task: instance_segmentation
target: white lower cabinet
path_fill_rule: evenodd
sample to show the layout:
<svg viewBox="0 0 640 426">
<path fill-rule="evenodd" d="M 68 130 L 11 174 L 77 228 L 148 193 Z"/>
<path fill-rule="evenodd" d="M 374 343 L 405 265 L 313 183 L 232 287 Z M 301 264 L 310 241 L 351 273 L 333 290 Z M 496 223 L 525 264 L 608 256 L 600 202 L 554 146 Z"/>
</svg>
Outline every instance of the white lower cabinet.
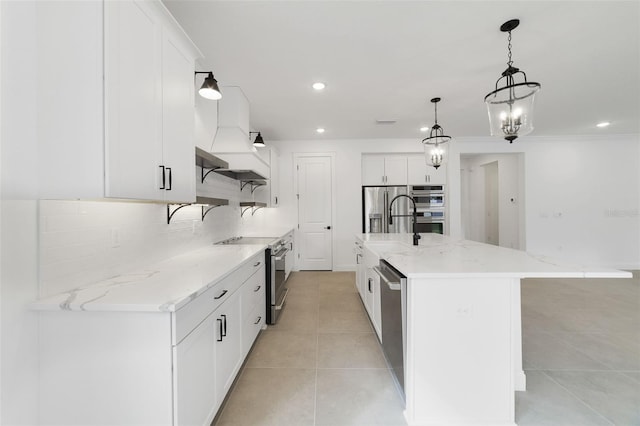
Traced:
<svg viewBox="0 0 640 426">
<path fill-rule="evenodd" d="M 175 347 L 174 352 L 175 365 L 174 372 L 174 394 L 176 395 L 174 416 L 176 425 L 204 425 L 214 417 L 218 405 L 213 402 L 218 400 L 216 393 L 215 336 L 217 332 L 215 314 L 207 317 L 194 331 Z"/>
<path fill-rule="evenodd" d="M 216 323 L 215 373 L 216 392 L 219 397 L 216 405 L 219 405 L 231 386 L 236 375 L 243 361 L 242 352 L 242 325 L 240 309 L 240 291 L 236 291 L 214 314 Z"/>
<path fill-rule="evenodd" d="M 381 311 L 380 288 L 380 279 L 377 273 L 371 268 L 367 268 L 366 272 L 365 305 L 372 324 L 379 338 L 381 338 Z"/>
<path fill-rule="evenodd" d="M 74 312 L 64 311 L 42 312 L 40 332 L 41 351 L 40 416 L 44 424 L 87 425 L 91 424 L 201 426 L 210 425 L 264 323 L 266 305 L 264 252 L 247 260 L 229 275 L 176 311 L 172 312 Z"/>
<path fill-rule="evenodd" d="M 377 334 L 379 339 L 381 339 L 381 328 L 382 324 L 381 319 L 380 279 L 379 275 L 374 271 L 373 267 L 379 265 L 379 257 L 365 247 L 359 264 L 356 265 L 357 270 L 356 274 L 357 286 L 362 300 L 370 320 Z"/>
</svg>

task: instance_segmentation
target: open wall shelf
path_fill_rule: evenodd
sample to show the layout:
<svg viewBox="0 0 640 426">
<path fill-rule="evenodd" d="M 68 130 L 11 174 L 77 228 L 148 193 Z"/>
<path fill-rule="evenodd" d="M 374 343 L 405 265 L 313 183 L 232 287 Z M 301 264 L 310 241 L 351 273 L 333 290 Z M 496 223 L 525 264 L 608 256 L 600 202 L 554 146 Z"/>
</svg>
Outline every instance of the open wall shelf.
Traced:
<svg viewBox="0 0 640 426">
<path fill-rule="evenodd" d="M 204 218 L 209 211 L 216 207 L 225 206 L 229 204 L 229 201 L 226 199 L 214 198 L 210 197 L 198 196 L 197 195 L 195 203 L 175 204 L 167 204 L 167 224 L 169 224 L 173 216 L 176 212 L 184 207 L 194 205 L 201 205 L 201 220 L 204 220 Z"/>
<path fill-rule="evenodd" d="M 251 209 L 251 211 L 252 217 L 258 209 L 266 207 L 267 205 L 266 203 L 260 202 L 250 201 L 252 202 L 240 202 L 241 212 L 241 218 L 245 213 L 245 212 Z"/>
<path fill-rule="evenodd" d="M 197 166 L 201 167 L 201 183 L 204 183 L 205 178 L 212 172 L 221 169 L 228 169 L 229 163 L 205 151 L 200 148 L 196 147 L 195 155 L 196 161 Z"/>
</svg>

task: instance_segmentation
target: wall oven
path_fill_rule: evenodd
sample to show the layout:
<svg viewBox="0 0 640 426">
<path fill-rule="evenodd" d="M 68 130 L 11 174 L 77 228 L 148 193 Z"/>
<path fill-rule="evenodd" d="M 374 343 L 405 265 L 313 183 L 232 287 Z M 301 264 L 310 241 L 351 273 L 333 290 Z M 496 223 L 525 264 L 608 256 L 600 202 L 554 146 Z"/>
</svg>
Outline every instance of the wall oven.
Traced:
<svg viewBox="0 0 640 426">
<path fill-rule="evenodd" d="M 420 233 L 434 233 L 445 234 L 445 229 L 446 217 L 445 190 L 444 185 L 438 185 L 424 186 L 411 186 L 409 191 L 411 196 L 416 202 L 417 217 L 416 230 Z"/>
</svg>

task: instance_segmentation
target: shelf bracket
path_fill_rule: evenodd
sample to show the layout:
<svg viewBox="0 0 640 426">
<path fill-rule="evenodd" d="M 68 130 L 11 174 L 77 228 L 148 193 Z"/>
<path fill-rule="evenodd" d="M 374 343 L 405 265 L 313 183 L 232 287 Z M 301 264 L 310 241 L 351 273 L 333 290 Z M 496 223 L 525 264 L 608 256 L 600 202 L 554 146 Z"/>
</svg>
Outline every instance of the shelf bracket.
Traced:
<svg viewBox="0 0 640 426">
<path fill-rule="evenodd" d="M 201 216 L 203 222 L 205 217 L 208 213 L 208 212 L 217 207 L 221 207 L 221 205 L 212 205 L 214 206 L 209 206 L 207 209 L 205 206 L 201 206 Z"/>
<path fill-rule="evenodd" d="M 252 206 L 248 207 L 245 207 L 245 208 L 241 210 L 241 216 L 242 218 L 246 211 L 251 210 L 251 215 L 253 216 L 257 210 L 258 210 L 264 207 L 261 206 Z"/>
<path fill-rule="evenodd" d="M 171 211 L 171 206 L 176 204 L 167 204 L 167 224 L 170 224 L 170 222 L 175 213 L 179 210 L 187 206 L 192 205 L 188 203 L 186 204 L 179 204 L 176 208 Z"/>
<path fill-rule="evenodd" d="M 220 167 L 208 168 L 208 169 L 203 166 L 202 168 L 201 166 L 201 183 L 204 183 L 205 180 L 208 175 L 212 172 L 213 172 Z M 206 172 L 205 174 L 205 170 L 207 170 Z"/>
<path fill-rule="evenodd" d="M 247 181 L 241 181 L 240 183 L 241 191 L 249 184 L 252 195 L 256 188 L 257 188 L 266 184 L 264 182 L 249 180 Z"/>
</svg>

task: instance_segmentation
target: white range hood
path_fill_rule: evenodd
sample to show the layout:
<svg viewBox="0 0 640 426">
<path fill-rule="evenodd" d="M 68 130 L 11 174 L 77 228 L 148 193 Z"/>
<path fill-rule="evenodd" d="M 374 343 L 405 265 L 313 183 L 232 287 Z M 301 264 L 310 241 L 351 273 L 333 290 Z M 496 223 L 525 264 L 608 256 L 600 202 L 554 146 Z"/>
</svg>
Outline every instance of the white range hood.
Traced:
<svg viewBox="0 0 640 426">
<path fill-rule="evenodd" d="M 233 86 L 221 87 L 223 98 L 218 103 L 218 125 L 211 152 L 223 160 L 229 163 L 229 168 L 224 170 L 218 169 L 216 172 L 241 180 L 261 180 L 268 179 L 270 175 L 269 164 L 260 157 L 250 139 L 249 130 L 249 101 L 239 86 Z"/>
</svg>

